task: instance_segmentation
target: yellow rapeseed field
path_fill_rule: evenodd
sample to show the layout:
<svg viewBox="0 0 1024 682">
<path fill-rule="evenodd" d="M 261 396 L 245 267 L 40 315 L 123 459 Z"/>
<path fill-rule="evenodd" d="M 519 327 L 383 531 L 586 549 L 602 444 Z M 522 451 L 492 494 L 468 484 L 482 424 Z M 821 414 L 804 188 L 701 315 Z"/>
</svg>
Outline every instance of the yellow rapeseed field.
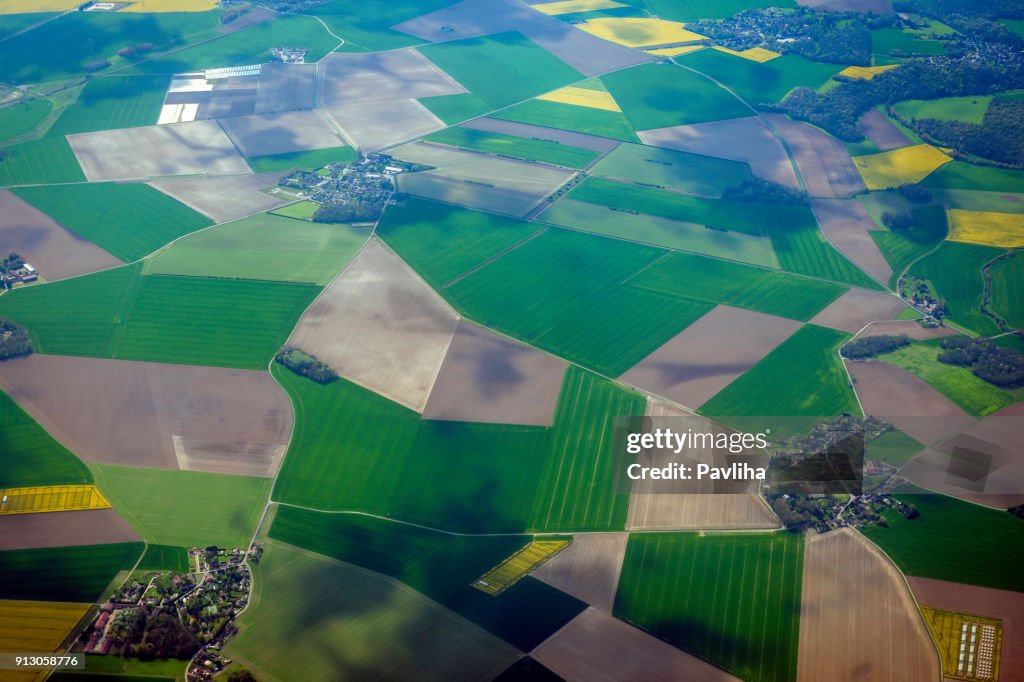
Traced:
<svg viewBox="0 0 1024 682">
<path fill-rule="evenodd" d="M 537 99 L 554 102 L 609 111 L 619 112 L 622 110 L 609 92 L 594 90 L 578 87 L 569 86 L 538 97 Z"/>
<path fill-rule="evenodd" d="M 217 8 L 217 0 L 133 0 L 133 3 L 122 11 L 133 12 L 150 12 L 154 13 L 165 12 L 202 12 Z"/>
<path fill-rule="evenodd" d="M 935 147 L 924 144 L 863 156 L 854 157 L 853 160 L 868 190 L 882 190 L 919 182 L 939 167 L 952 160 L 950 156 Z"/>
<path fill-rule="evenodd" d="M 110 504 L 94 485 L 55 485 L 0 489 L 0 514 L 16 514 L 111 508 Z"/>
<path fill-rule="evenodd" d="M 579 12 L 607 9 L 610 9 L 627 6 L 614 0 L 562 0 L 557 2 L 549 2 L 541 4 L 532 5 L 532 8 L 549 15 L 558 15 Z"/>
<path fill-rule="evenodd" d="M 948 239 L 952 241 L 1008 248 L 1016 248 L 1024 246 L 1024 215 L 992 212 L 973 211 L 957 209 L 950 209 L 948 213 L 950 233 Z"/>
<path fill-rule="evenodd" d="M 673 57 L 691 53 L 705 48 L 705 45 L 689 45 L 685 46 L 665 48 L 659 48 L 648 50 L 648 53 L 661 56 L 669 57 Z"/>
<path fill-rule="evenodd" d="M 77 622 L 85 615 L 91 605 L 71 603 L 0 600 L 0 623 L 4 623 L 0 630 L 0 651 L 9 652 L 24 652 L 51 653 L 57 649 Z"/>
<path fill-rule="evenodd" d="M 900 64 L 894 64 L 888 65 L 869 67 L 851 66 L 844 69 L 837 74 L 850 78 L 865 80 L 870 80 L 879 74 L 895 68 Z"/>
<path fill-rule="evenodd" d="M 723 52 L 746 59 L 759 63 L 763 63 L 782 56 L 780 54 L 773 51 L 758 47 L 751 48 L 743 51 L 737 51 L 721 46 L 714 46 L 714 49 Z"/>
<path fill-rule="evenodd" d="M 499 594 L 513 585 L 556 554 L 569 546 L 572 541 L 565 539 L 556 540 L 535 540 L 510 556 L 473 583 L 473 587 L 491 595 Z"/>
<path fill-rule="evenodd" d="M 634 17 L 607 17 L 592 19 L 577 25 L 581 29 L 601 38 L 627 46 L 636 48 L 706 40 L 704 36 L 685 29 L 685 24 L 658 19 Z"/>
<path fill-rule="evenodd" d="M 72 9 L 82 4 L 83 0 L 0 0 L 0 14 L 55 12 Z"/>
<path fill-rule="evenodd" d="M 1002 620 L 968 614 L 958 613 L 926 607 L 921 607 L 922 614 L 929 630 L 938 647 L 944 674 L 948 677 L 962 679 L 995 679 L 1002 653 L 1003 625 Z M 976 654 L 961 659 L 962 645 L 972 641 L 976 643 Z"/>
</svg>

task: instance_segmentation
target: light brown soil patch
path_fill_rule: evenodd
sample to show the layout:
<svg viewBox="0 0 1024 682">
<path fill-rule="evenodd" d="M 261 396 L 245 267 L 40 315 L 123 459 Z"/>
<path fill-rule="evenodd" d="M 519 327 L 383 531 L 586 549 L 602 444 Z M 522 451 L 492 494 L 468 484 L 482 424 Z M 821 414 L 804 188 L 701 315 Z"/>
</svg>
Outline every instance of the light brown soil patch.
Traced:
<svg viewBox="0 0 1024 682">
<path fill-rule="evenodd" d="M 848 197 L 865 189 L 863 182 L 844 145 L 827 133 L 809 124 L 793 121 L 783 114 L 769 114 L 764 117 L 782 135 L 794 158 L 810 196 L 817 197 Z"/>
<path fill-rule="evenodd" d="M 887 116 L 877 109 L 871 109 L 861 117 L 859 124 L 862 132 L 879 150 L 886 151 L 911 145 L 912 141 L 889 120 Z"/>
<path fill-rule="evenodd" d="M 464 0 L 392 26 L 392 30 L 408 34 L 429 42 L 440 42 L 476 36 L 481 36 L 558 23 L 554 18 L 533 10 L 517 0 Z"/>
<path fill-rule="evenodd" d="M 802 322 L 723 305 L 719 305 L 664 344 L 619 378 L 625 382 L 694 409 L 698 408 L 755 364 L 799 329 Z"/>
<path fill-rule="evenodd" d="M 417 50 L 406 49 L 369 53 L 331 53 L 319 65 L 319 99 L 323 106 L 330 108 L 363 103 L 377 103 L 467 93 L 466 89 Z"/>
<path fill-rule="evenodd" d="M 52 547 L 104 544 L 141 541 L 139 536 L 113 508 L 105 509 L 8 515 L 0 515 L 0 551 Z"/>
<path fill-rule="evenodd" d="M 424 419 L 551 426 L 567 363 L 560 359 L 498 335 L 465 320 L 460 320 L 423 412 Z"/>
<path fill-rule="evenodd" d="M 813 211 L 828 240 L 838 249 L 880 283 L 887 284 L 892 274 L 892 269 L 870 234 L 871 230 L 877 230 L 878 226 L 859 202 L 850 200 L 835 200 L 813 199 L 811 203 Z"/>
<path fill-rule="evenodd" d="M 527 28 L 521 31 L 528 38 L 550 52 L 563 61 L 588 77 L 606 73 L 657 59 L 655 56 L 608 41 L 581 30 L 565 22 L 557 21 L 538 27 Z"/>
<path fill-rule="evenodd" d="M 289 343 L 315 355 L 350 380 L 419 412 L 423 411 L 455 331 L 458 315 L 410 267 L 373 237 L 304 314 L 290 338 Z"/>
<path fill-rule="evenodd" d="M 904 320 L 902 321 L 886 321 L 873 323 L 869 327 L 859 334 L 857 338 L 864 338 L 872 336 L 897 335 L 905 335 L 914 340 L 926 340 L 954 335 L 955 331 L 946 327 L 925 328 L 912 320 Z"/>
<path fill-rule="evenodd" d="M 267 372 L 38 354 L 0 364 L 0 386 L 71 451 L 90 462 L 272 477 L 276 471 L 293 429 L 293 412 L 287 396 Z"/>
<path fill-rule="evenodd" d="M 414 99 L 390 101 L 385 106 L 374 102 L 324 108 L 323 111 L 329 115 L 349 143 L 366 153 L 411 140 L 444 128 L 445 124 L 418 101 Z"/>
<path fill-rule="evenodd" d="M 282 175 L 277 173 L 266 174 L 201 177 L 166 178 L 150 181 L 150 185 L 195 210 L 205 215 L 218 224 L 281 206 L 289 200 L 260 191 L 275 186 Z"/>
<path fill-rule="evenodd" d="M 889 320 L 895 317 L 907 306 L 898 296 L 856 288 L 852 288 L 810 320 L 810 323 L 852 333 L 856 333 L 868 323 L 875 320 Z"/>
<path fill-rule="evenodd" d="M 254 115 L 223 119 L 221 125 L 234 144 L 245 156 L 250 157 L 338 147 L 346 144 L 330 122 L 316 110 L 306 110 Z"/>
<path fill-rule="evenodd" d="M 610 613 L 613 607 L 628 538 L 628 533 L 596 533 L 575 535 L 571 545 L 533 572 L 533 576 L 597 608 Z"/>
<path fill-rule="evenodd" d="M 1002 651 L 998 679 L 1002 682 L 1024 682 L 1024 593 L 1008 591 L 916 577 L 909 577 L 908 581 L 919 603 L 924 606 L 944 610 L 999 619 L 1003 620 L 1003 632 Z"/>
<path fill-rule="evenodd" d="M 805 543 L 797 681 L 818 682 L 822 680 L 859 682 L 900 680 L 906 682 L 917 680 L 933 682 L 941 675 L 938 655 L 910 592 L 897 569 L 876 547 L 852 529 L 845 528 L 822 535 L 809 534 Z"/>
<path fill-rule="evenodd" d="M 592 607 L 587 609 L 531 652 L 535 659 L 569 682 L 619 682 L 626 680 L 657 682 L 662 681 L 699 680 L 703 682 L 736 682 L 737 678 L 640 630 Z"/>
<path fill-rule="evenodd" d="M 316 85 L 318 64 L 308 64 L 268 63 L 262 66 L 256 94 L 255 113 L 260 114 L 315 108 L 316 104 Z"/>
</svg>

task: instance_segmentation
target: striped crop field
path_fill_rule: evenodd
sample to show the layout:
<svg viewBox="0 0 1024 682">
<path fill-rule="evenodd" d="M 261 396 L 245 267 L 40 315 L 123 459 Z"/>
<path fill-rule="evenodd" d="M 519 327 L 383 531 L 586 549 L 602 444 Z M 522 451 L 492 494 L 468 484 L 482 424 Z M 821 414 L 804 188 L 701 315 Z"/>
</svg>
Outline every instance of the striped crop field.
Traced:
<svg viewBox="0 0 1024 682">
<path fill-rule="evenodd" d="M 957 242 L 1008 248 L 1018 248 L 1024 246 L 1024 215 L 1020 214 L 950 209 L 948 213 L 950 233 L 948 239 Z"/>
<path fill-rule="evenodd" d="M 567 548 L 571 543 L 571 539 L 546 539 L 535 540 L 508 557 L 473 583 L 473 587 L 490 595 L 500 594 L 557 554 Z"/>
<path fill-rule="evenodd" d="M 89 609 L 90 604 L 32 601 L 0 600 L 0 621 L 6 625 L 0 629 L 0 651 L 9 652 L 55 652 L 73 628 Z"/>
<path fill-rule="evenodd" d="M 111 504 L 100 492 L 95 485 L 50 485 L 4 489 L 0 490 L 0 514 L 18 514 L 111 508 Z"/>
</svg>

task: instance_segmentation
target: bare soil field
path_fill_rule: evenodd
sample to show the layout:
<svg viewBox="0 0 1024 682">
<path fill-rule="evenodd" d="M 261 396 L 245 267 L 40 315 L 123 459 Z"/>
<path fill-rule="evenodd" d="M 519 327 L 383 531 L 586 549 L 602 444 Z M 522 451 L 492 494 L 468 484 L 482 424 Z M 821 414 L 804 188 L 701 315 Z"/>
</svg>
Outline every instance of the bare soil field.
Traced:
<svg viewBox="0 0 1024 682">
<path fill-rule="evenodd" d="M 887 284 L 893 270 L 869 233 L 879 228 L 860 202 L 849 200 L 811 199 L 811 205 L 818 222 L 827 238 L 833 245 L 880 283 Z"/>
<path fill-rule="evenodd" d="M 637 134 L 644 143 L 656 147 L 660 147 L 749 163 L 754 175 L 790 187 L 800 187 L 789 156 L 779 140 L 757 115 L 720 121 L 639 131 Z"/>
<path fill-rule="evenodd" d="M 250 168 L 216 121 L 193 121 L 182 123 L 142 127 L 69 135 L 67 138 L 89 181 L 140 179 L 174 175 L 214 175 L 251 173 Z"/>
<path fill-rule="evenodd" d="M 67 447 L 88 462 L 225 473 L 266 477 L 274 476 L 293 429 L 293 412 L 287 396 L 266 372 L 37 354 L 0 364 L 0 387 Z"/>
<path fill-rule="evenodd" d="M 1024 593 L 968 585 L 918 577 L 909 577 L 908 582 L 920 605 L 942 610 L 1001 619 L 1003 624 L 1003 635 L 1000 665 L 998 675 L 999 682 L 1024 682 Z"/>
<path fill-rule="evenodd" d="M 562 144 L 602 152 L 608 152 L 618 146 L 618 141 L 596 136 L 523 123 L 483 117 L 464 122 L 460 127 L 505 134 L 527 138 L 552 141 Z"/>
<path fill-rule="evenodd" d="M 552 423 L 567 365 L 565 361 L 496 334 L 463 319 L 459 322 L 422 414 L 425 419 L 548 426 Z"/>
<path fill-rule="evenodd" d="M 255 113 L 260 114 L 281 112 L 314 108 L 316 104 L 316 95 L 318 64 L 299 64 L 269 63 L 262 66 L 256 94 Z"/>
<path fill-rule="evenodd" d="M 523 29 L 521 32 L 533 41 L 578 71 L 589 77 L 647 62 L 657 60 L 656 56 L 632 49 L 604 40 L 564 22 L 558 22 Z"/>
<path fill-rule="evenodd" d="M 810 323 L 852 333 L 856 333 L 869 322 L 876 320 L 891 320 L 908 306 L 897 296 L 863 289 L 851 288 L 809 321 Z"/>
<path fill-rule="evenodd" d="M 218 224 L 282 206 L 287 200 L 261 191 L 275 186 L 282 175 L 277 173 L 264 174 L 200 177 L 165 178 L 149 181 L 150 185 L 195 210 L 205 215 Z"/>
<path fill-rule="evenodd" d="M 946 327 L 926 328 L 921 326 L 912 320 L 899 321 L 895 320 L 874 323 L 858 335 L 858 339 L 872 336 L 895 335 L 905 335 L 912 339 L 919 340 L 926 340 L 954 335 L 956 332 Z"/>
<path fill-rule="evenodd" d="M 132 542 L 140 541 L 139 536 L 114 508 L 8 515 L 0 515 L 0 551 L 23 549 Z"/>
<path fill-rule="evenodd" d="M 227 23 L 219 24 L 218 29 L 221 33 L 233 33 L 257 24 L 262 23 L 277 16 L 278 13 L 268 8 L 257 6 L 236 19 Z"/>
<path fill-rule="evenodd" d="M 286 153 L 343 146 L 345 142 L 326 118 L 315 110 L 307 110 L 255 115 L 225 119 L 220 122 L 225 131 L 241 152 L 248 157 Z"/>
<path fill-rule="evenodd" d="M 0 253 L 5 254 L 16 252 L 39 270 L 41 276 L 48 281 L 53 281 L 85 274 L 121 265 L 121 261 L 92 243 L 67 230 L 51 218 L 7 190 L 0 190 Z"/>
<path fill-rule="evenodd" d="M 348 379 L 418 412 L 422 412 L 451 342 L 459 319 L 456 313 L 396 255 L 374 238 L 369 240 L 341 274 L 328 286 L 303 316 L 289 339 L 289 343 L 315 355 Z"/>
<path fill-rule="evenodd" d="M 596 608 L 609 613 L 612 611 L 628 539 L 628 533 L 592 533 L 575 535 L 571 545 L 533 572 L 532 576 L 587 603 Z"/>
<path fill-rule="evenodd" d="M 693 409 L 697 409 L 798 330 L 803 324 L 797 321 L 723 305 L 719 305 L 666 343 L 620 377 L 625 382 Z"/>
<path fill-rule="evenodd" d="M 205 120 L 218 118 L 248 115 L 254 113 L 259 76 L 235 76 L 208 81 L 201 74 L 197 75 L 181 75 L 173 78 L 163 101 L 165 111 L 170 107 L 184 107 L 182 114 L 186 120 Z M 168 123 L 161 115 L 161 123 Z"/>
<path fill-rule="evenodd" d="M 898 570 L 875 546 L 852 529 L 844 528 L 821 535 L 812 532 L 806 535 L 804 561 L 797 682 L 894 680 L 935 682 L 941 672 L 938 654 L 911 594 Z"/>
<path fill-rule="evenodd" d="M 699 680 L 703 682 L 738 682 L 735 677 L 639 629 L 592 607 L 584 611 L 530 653 L 535 659 L 569 682 L 617 682 L 628 680 L 654 682 L 688 680 Z"/>
<path fill-rule="evenodd" d="M 326 108 L 325 112 L 336 124 L 350 144 L 366 153 L 404 142 L 444 128 L 445 124 L 415 99 L 406 99 L 389 102 L 384 106 L 378 103 L 366 103 Z"/>
<path fill-rule="evenodd" d="M 783 114 L 766 114 L 765 119 L 781 134 L 789 148 L 806 185 L 808 194 L 813 197 L 847 197 L 864 190 L 864 184 L 844 145 L 827 133 L 809 124 L 791 120 Z"/>
<path fill-rule="evenodd" d="M 392 30 L 408 34 L 429 42 L 440 42 L 499 33 L 559 22 L 554 18 L 533 10 L 518 0 L 464 0 L 454 4 L 392 26 Z"/>
<path fill-rule="evenodd" d="M 319 65 L 319 100 L 322 106 L 331 108 L 355 104 L 387 102 L 466 93 L 466 89 L 414 48 L 384 52 L 370 53 L 334 53 L 327 56 Z"/>
<path fill-rule="evenodd" d="M 859 124 L 862 132 L 880 151 L 886 151 L 911 145 L 912 141 L 901 131 L 880 111 L 876 109 L 871 109 L 861 117 Z"/>
</svg>

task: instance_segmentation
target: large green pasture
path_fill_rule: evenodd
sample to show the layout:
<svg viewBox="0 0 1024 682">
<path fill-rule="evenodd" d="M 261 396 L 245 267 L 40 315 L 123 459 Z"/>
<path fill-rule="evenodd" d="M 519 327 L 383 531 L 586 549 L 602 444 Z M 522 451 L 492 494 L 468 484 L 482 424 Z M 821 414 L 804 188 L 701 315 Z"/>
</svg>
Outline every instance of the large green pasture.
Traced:
<svg viewBox="0 0 1024 682">
<path fill-rule="evenodd" d="M 346 146 L 332 148 L 302 151 L 246 158 L 248 165 L 257 173 L 281 172 L 296 169 L 314 170 L 331 163 L 348 163 L 354 161 L 357 155 L 353 148 Z"/>
<path fill-rule="evenodd" d="M 963 97 L 950 97 L 933 100 L 909 100 L 896 103 L 893 108 L 905 119 L 933 119 L 947 121 L 958 121 L 980 125 L 993 97 L 978 95 Z"/>
<path fill-rule="evenodd" d="M 297 417 L 295 433 L 274 490 L 274 500 L 328 510 L 357 510 L 435 527 L 467 532 L 605 530 L 623 528 L 629 495 L 616 492 L 617 469 L 612 446 L 612 424 L 615 416 L 643 414 L 643 397 L 578 368 L 569 368 L 551 428 L 421 420 L 420 415 L 344 380 L 324 386 L 274 366 L 274 375 L 292 397 Z"/>
<path fill-rule="evenodd" d="M 931 494 L 913 486 L 905 486 L 895 498 L 917 507 L 920 517 L 910 520 L 895 512 L 883 512 L 890 527 L 870 526 L 861 530 L 867 537 L 881 547 L 905 574 L 979 586 L 1024 592 L 1024 573 L 1020 570 L 1024 557 L 1024 521 L 1001 510 L 994 510 L 939 494 Z"/>
<path fill-rule="evenodd" d="M 1000 332 L 995 322 L 981 312 L 984 285 L 981 270 L 984 265 L 1002 253 L 1002 249 L 992 247 L 952 242 L 945 242 L 934 252 L 911 266 L 908 272 L 932 283 L 935 292 L 946 304 L 949 316 L 953 322 L 982 334 L 994 334 Z"/>
<path fill-rule="evenodd" d="M 91 241 L 121 260 L 130 262 L 149 254 L 177 238 L 213 224 L 208 218 L 146 184 L 100 183 L 83 183 L 48 187 L 27 187 L 14 190 L 17 195 L 80 236 Z"/>
<path fill-rule="evenodd" d="M 752 113 L 748 107 L 731 94 L 703 76 L 669 62 L 652 62 L 605 75 L 601 80 L 612 95 L 635 130 L 644 130 L 748 116 Z"/>
<path fill-rule="evenodd" d="M 55 16 L 55 13 L 43 12 L 37 13 L 29 13 L 7 14 L 0 15 L 0 37 L 5 37 L 19 31 L 25 30 Z"/>
<path fill-rule="evenodd" d="M 991 309 L 1006 320 L 1009 325 L 1017 329 L 1024 329 L 1024 289 L 1021 285 L 1024 280 L 1024 256 L 1018 251 L 1012 256 L 1003 260 L 990 268 L 991 284 Z"/>
<path fill-rule="evenodd" d="M 319 223 L 292 219 L 268 214 L 258 214 L 185 237 L 154 257 L 145 268 L 147 273 L 246 279 L 304 282 L 325 285 L 343 268 L 369 236 L 369 228 L 355 229 L 347 225 Z"/>
<path fill-rule="evenodd" d="M 418 38 L 391 30 L 390 27 L 451 4 L 450 0 L 364 0 L 356 4 L 343 0 L 330 0 L 325 3 L 308 8 L 304 11 L 322 19 L 334 33 L 344 38 L 345 42 L 338 50 L 359 52 L 395 49 L 421 43 Z"/>
<path fill-rule="evenodd" d="M 96 464 L 92 468 L 97 486 L 144 540 L 155 544 L 185 547 L 203 547 L 214 544 L 223 547 L 247 547 L 260 518 L 271 487 L 272 479 L 188 471 L 180 471 Z"/>
<path fill-rule="evenodd" d="M 735 186 L 752 177 L 749 165 L 745 163 L 673 150 L 634 144 L 620 144 L 590 169 L 590 174 L 616 179 L 632 181 L 641 184 L 674 189 L 685 192 L 714 197 L 720 196 L 723 190 Z"/>
<path fill-rule="evenodd" d="M 82 182 L 86 179 L 70 146 L 66 139 L 58 137 L 36 140 L 3 147 L 3 157 L 0 161 L 0 186 L 36 184 Z"/>
<path fill-rule="evenodd" d="M 137 567 L 137 571 L 158 570 L 170 570 L 185 573 L 191 571 L 189 558 L 186 547 L 153 544 L 151 543 L 146 546 L 146 551 Z"/>
<path fill-rule="evenodd" d="M 0 555 L 0 573 L 5 577 L 0 583 L 0 599 L 9 599 L 92 603 L 106 596 L 100 594 L 120 570 L 131 568 L 143 551 L 143 543 L 112 544 L 2 551 Z"/>
<path fill-rule="evenodd" d="M 734 92 L 750 105 L 779 102 L 794 88 L 803 86 L 816 89 L 842 69 L 841 65 L 814 62 L 796 55 L 784 55 L 764 63 L 759 63 L 715 50 L 704 49 L 675 59 L 679 64 L 692 68 L 713 78 Z"/>
<path fill-rule="evenodd" d="M 490 596 L 471 588 L 470 584 L 528 542 L 530 536 L 458 536 L 365 516 L 338 514 L 332 515 L 282 507 L 278 512 L 270 533 L 271 537 L 394 577 L 525 651 L 534 648 L 584 609 L 585 604 L 532 578 L 526 578 L 498 596 Z"/>
<path fill-rule="evenodd" d="M 152 76 L 124 77 L 112 76 L 92 80 L 87 83 L 75 102 L 64 111 L 48 132 L 50 136 L 89 132 L 138 126 L 153 125 L 157 123 L 164 98 L 170 82 L 170 76 Z"/>
<path fill-rule="evenodd" d="M 773 7 L 795 7 L 795 0 L 627 0 L 628 4 L 646 8 L 654 15 L 667 20 L 686 22 L 702 19 L 721 19 L 730 17 L 745 9 Z"/>
<path fill-rule="evenodd" d="M 655 533 L 630 535 L 614 607 L 614 615 L 636 624 L 652 633 L 725 669 L 744 680 L 763 682 L 784 682 L 796 678 L 802 574 L 803 536 L 781 531 L 773 534 L 737 534 Z"/>
<path fill-rule="evenodd" d="M 140 266 L 128 266 L 59 282 L 12 291 L 0 299 L 0 313 L 28 327 L 36 350 L 49 353 L 255 369 L 263 369 L 288 335 L 299 317 L 320 289 L 306 284 L 166 276 L 139 276 Z"/>
<path fill-rule="evenodd" d="M 0 488 L 60 484 L 83 484 L 92 482 L 92 476 L 84 464 L 51 436 L 7 395 L 0 391 Z"/>
<path fill-rule="evenodd" d="M 494 118 L 583 133 L 630 142 L 640 141 L 625 115 L 620 112 L 610 111 L 534 99 L 493 114 Z M 431 101 L 424 99 L 424 104 Z"/>
<path fill-rule="evenodd" d="M 548 140 L 534 139 L 472 129 L 454 127 L 440 131 L 425 138 L 430 141 L 527 160 L 552 164 L 578 169 L 585 168 L 600 156 L 600 152 L 571 146 Z"/>
<path fill-rule="evenodd" d="M 955 160 L 945 164 L 922 181 L 923 186 L 935 189 L 958 189 L 1000 192 L 1024 193 L 1024 171 L 976 165 Z"/>
<path fill-rule="evenodd" d="M 911 209 L 913 224 L 911 228 L 897 232 L 886 230 L 870 231 L 871 236 L 893 270 L 889 285 L 894 286 L 902 273 L 911 263 L 925 255 L 945 239 L 948 229 L 945 209 L 941 206 L 935 205 Z"/>
<path fill-rule="evenodd" d="M 15 104 L 0 108 L 0 142 L 30 133 L 52 112 L 52 104 L 48 99 L 41 97 L 34 97 L 24 101 L 20 101 Z"/>
<path fill-rule="evenodd" d="M 884 55 L 895 53 L 906 55 L 937 55 L 946 53 L 946 44 L 940 41 L 925 39 L 921 39 L 916 35 L 898 28 L 883 28 L 872 31 L 871 36 L 871 50 L 873 54 Z"/>
<path fill-rule="evenodd" d="M 461 94 L 438 96 L 418 100 L 422 105 L 446 124 L 451 125 L 484 115 L 492 111 L 493 107 L 476 95 L 471 93 L 461 93 Z"/>
</svg>

